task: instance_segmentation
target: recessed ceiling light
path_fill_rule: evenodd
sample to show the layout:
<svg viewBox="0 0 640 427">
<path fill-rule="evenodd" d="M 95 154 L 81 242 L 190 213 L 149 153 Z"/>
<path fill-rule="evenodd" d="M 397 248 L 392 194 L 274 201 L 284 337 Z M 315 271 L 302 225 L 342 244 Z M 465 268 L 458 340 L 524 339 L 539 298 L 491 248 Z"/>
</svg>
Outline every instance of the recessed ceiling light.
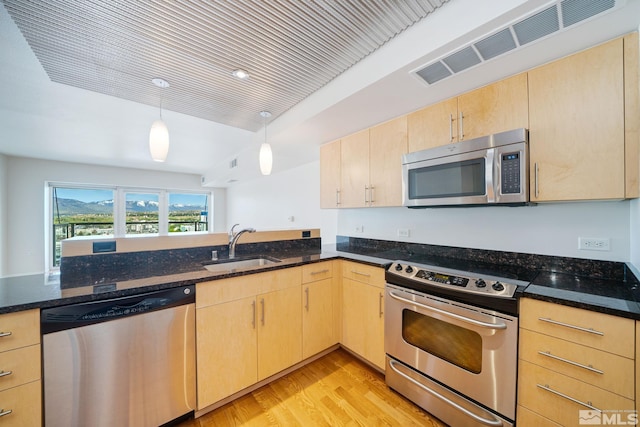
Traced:
<svg viewBox="0 0 640 427">
<path fill-rule="evenodd" d="M 249 73 L 246 71 L 242 69 L 237 69 L 232 72 L 232 75 L 238 79 L 243 80 L 245 80 L 249 78 Z"/>
</svg>

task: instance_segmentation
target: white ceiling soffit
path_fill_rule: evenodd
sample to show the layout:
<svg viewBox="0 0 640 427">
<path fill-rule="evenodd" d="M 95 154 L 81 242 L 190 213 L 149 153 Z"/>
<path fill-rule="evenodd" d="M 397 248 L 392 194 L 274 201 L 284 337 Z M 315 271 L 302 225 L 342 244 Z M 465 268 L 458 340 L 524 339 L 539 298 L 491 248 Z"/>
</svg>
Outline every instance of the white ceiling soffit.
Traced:
<svg viewBox="0 0 640 427">
<path fill-rule="evenodd" d="M 472 43 L 436 61 L 410 72 L 430 85 L 504 54 L 546 37 L 571 26 L 585 21 L 600 14 L 611 11 L 622 5 L 626 0 L 563 0 L 530 14 L 522 19 L 496 31 L 490 35 Z"/>
<path fill-rule="evenodd" d="M 83 0 L 1 0 L 52 81 L 133 101 L 166 109 L 251 131 L 257 131 L 264 124 L 258 112 L 267 109 L 277 117 L 317 90 L 399 33 L 437 9 L 449 0 L 204 0 L 131 0 L 95 1 Z M 250 79 L 242 81 L 234 78 L 231 71 L 239 68 L 249 71 Z M 156 88 L 150 81 L 156 76 L 167 80 L 171 86 L 165 89 Z"/>
</svg>

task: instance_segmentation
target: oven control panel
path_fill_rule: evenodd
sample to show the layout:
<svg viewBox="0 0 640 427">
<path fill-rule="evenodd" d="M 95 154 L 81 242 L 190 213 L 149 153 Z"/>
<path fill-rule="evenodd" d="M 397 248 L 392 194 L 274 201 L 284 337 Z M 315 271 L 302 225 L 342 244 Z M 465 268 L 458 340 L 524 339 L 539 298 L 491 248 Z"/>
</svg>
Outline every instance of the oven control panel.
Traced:
<svg viewBox="0 0 640 427">
<path fill-rule="evenodd" d="M 499 278 L 493 276 L 481 277 L 472 275 L 472 273 L 456 272 L 447 272 L 430 267 L 407 264 L 400 261 L 395 261 L 389 268 L 389 273 L 400 277 L 429 285 L 454 289 L 464 292 L 510 298 L 514 295 L 517 289 L 517 284 L 511 283 Z"/>
</svg>

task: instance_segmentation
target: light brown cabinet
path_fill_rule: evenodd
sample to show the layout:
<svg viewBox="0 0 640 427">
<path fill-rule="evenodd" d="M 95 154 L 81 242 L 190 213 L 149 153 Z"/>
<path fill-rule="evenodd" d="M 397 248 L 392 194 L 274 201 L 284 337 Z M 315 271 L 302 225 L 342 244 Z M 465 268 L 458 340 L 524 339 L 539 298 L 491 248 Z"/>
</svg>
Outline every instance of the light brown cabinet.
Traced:
<svg viewBox="0 0 640 427">
<path fill-rule="evenodd" d="M 451 99 L 424 108 L 408 115 L 408 152 L 413 152 L 510 130 L 518 128 L 528 128 L 528 97 L 527 74 L 523 73 L 480 88 Z"/>
<path fill-rule="evenodd" d="M 402 161 L 401 156 L 407 152 L 407 126 L 406 117 L 404 116 L 361 131 L 324 145 L 320 148 L 321 168 L 321 208 L 353 208 L 381 206 L 402 206 L 402 200 Z"/>
<path fill-rule="evenodd" d="M 333 276 L 333 261 L 303 265 L 302 314 L 302 325 L 303 359 L 310 357 L 338 343 L 335 328 L 336 312 L 339 308 L 334 306 L 336 287 L 336 281 Z"/>
<path fill-rule="evenodd" d="M 0 401 L 1 408 L 0 415 L 0 425 L 25 426 L 41 426 L 42 422 L 41 355 L 40 332 L 40 317 L 39 310 L 25 311 L 0 315 L 0 369 Z"/>
<path fill-rule="evenodd" d="M 196 309 L 197 382 L 198 408 L 202 409 L 251 385 L 283 370 L 302 360 L 301 267 L 287 269 L 197 284 Z"/>
<path fill-rule="evenodd" d="M 579 410 L 633 410 L 635 402 L 634 366 L 635 350 L 635 322 L 632 320 L 527 298 L 522 298 L 520 310 L 519 367 L 518 380 L 518 424 L 523 419 L 548 420 L 547 425 L 578 425 Z"/>
<path fill-rule="evenodd" d="M 530 197 L 531 201 L 555 201 L 620 199 L 631 196 L 632 188 L 627 192 L 626 186 L 635 181 L 637 194 L 637 131 L 635 136 L 636 164 L 625 167 L 625 121 L 637 129 L 638 117 L 630 118 L 624 104 L 636 99 L 636 113 L 638 94 L 629 92 L 625 95 L 625 62 L 627 69 L 637 62 L 637 48 L 634 55 L 625 54 L 625 44 L 638 39 L 636 34 L 627 38 L 620 38 L 529 71 L 530 157 L 531 190 Z M 634 137 L 628 134 L 629 144 Z"/>
<path fill-rule="evenodd" d="M 384 333 L 384 269 L 347 261 L 342 261 L 342 315 L 343 321 L 342 344 L 350 350 L 381 369 L 385 368 Z"/>
<path fill-rule="evenodd" d="M 340 207 L 345 208 L 350 208 L 365 207 L 369 205 L 370 190 L 369 189 L 369 129 L 364 130 L 342 138 L 340 142 L 341 150 L 341 184 L 339 202 Z"/>
<path fill-rule="evenodd" d="M 339 140 L 325 144 L 320 147 L 320 208 L 334 208 L 339 207 L 339 202 L 341 183 L 341 141 Z"/>
</svg>

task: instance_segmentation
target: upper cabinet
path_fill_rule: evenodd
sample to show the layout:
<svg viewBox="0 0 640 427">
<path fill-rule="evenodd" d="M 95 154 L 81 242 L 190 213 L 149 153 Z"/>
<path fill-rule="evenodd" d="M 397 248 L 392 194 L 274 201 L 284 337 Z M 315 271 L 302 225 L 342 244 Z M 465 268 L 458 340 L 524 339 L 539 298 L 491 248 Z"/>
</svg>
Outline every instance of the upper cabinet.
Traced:
<svg viewBox="0 0 640 427">
<path fill-rule="evenodd" d="M 341 139 L 341 185 L 339 206 L 345 208 L 365 207 L 369 205 L 370 190 L 369 187 L 369 128 Z"/>
<path fill-rule="evenodd" d="M 625 148 L 625 75 L 624 39 L 620 38 L 529 71 L 530 172 L 531 180 L 530 200 L 535 201 L 549 201 L 623 199 L 626 193 Z M 637 178 L 637 161 L 634 172 Z M 637 50 L 635 54 L 637 65 Z"/>
<path fill-rule="evenodd" d="M 639 44 L 636 32 L 450 99 L 344 138 L 321 148 L 321 177 L 322 207 L 400 206 L 402 202 L 402 170 L 400 158 L 403 153 L 413 152 L 519 128 L 527 128 L 529 132 L 529 158 L 530 201 L 535 202 L 620 199 L 640 197 L 640 97 Z"/>
<path fill-rule="evenodd" d="M 370 133 L 369 160 L 370 206 L 402 206 L 402 155 L 407 153 L 407 117 L 403 116 L 371 128 Z"/>
<path fill-rule="evenodd" d="M 380 206 L 402 206 L 402 155 L 407 153 L 407 118 L 404 116 L 353 134 L 320 147 L 321 171 L 321 208 L 354 208 Z"/>
<path fill-rule="evenodd" d="M 408 151 L 413 152 L 518 128 L 528 128 L 528 98 L 527 75 L 523 73 L 483 87 L 478 89 L 417 111 L 408 115 Z"/>
<path fill-rule="evenodd" d="M 321 208 L 334 208 L 339 206 L 341 171 L 341 141 L 339 140 L 320 146 L 320 190 L 321 200 L 320 202 Z"/>
</svg>

